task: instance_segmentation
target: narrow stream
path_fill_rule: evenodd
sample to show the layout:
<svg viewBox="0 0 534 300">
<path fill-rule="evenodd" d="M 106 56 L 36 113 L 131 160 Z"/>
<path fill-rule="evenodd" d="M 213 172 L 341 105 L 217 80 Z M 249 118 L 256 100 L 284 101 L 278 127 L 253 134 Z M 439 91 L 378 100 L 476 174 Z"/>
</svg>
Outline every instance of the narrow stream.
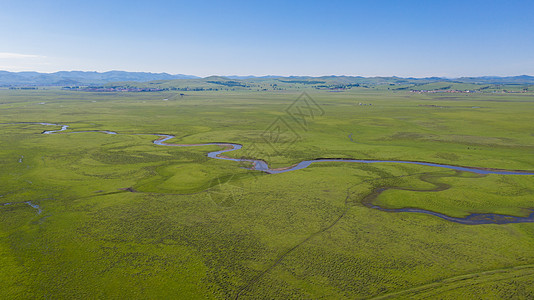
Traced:
<svg viewBox="0 0 534 300">
<path fill-rule="evenodd" d="M 22 203 L 26 204 L 32 207 L 37 210 L 37 214 L 41 214 L 42 211 L 39 205 L 35 204 L 34 204 L 30 201 L 27 201 L 23 202 L 10 203 L 6 203 L 0 204 L 1 205 L 6 206 L 15 204 Z"/>
<path fill-rule="evenodd" d="M 161 146 L 186 147 L 199 146 L 211 146 L 215 145 L 224 147 L 224 149 L 207 153 L 210 158 L 240 162 L 250 162 L 253 166 L 251 169 L 265 172 L 271 174 L 278 174 L 307 168 L 312 164 L 318 162 L 368 163 L 385 163 L 410 164 L 428 166 L 442 168 L 487 175 L 487 174 L 510 175 L 534 175 L 534 171 L 504 170 L 450 165 L 427 162 L 411 161 L 378 160 L 358 159 L 352 159 L 322 158 L 302 161 L 294 165 L 283 168 L 271 169 L 265 161 L 253 159 L 231 158 L 221 154 L 241 149 L 243 145 L 232 143 L 213 143 L 191 144 L 172 144 L 165 142 L 176 137 L 174 135 L 162 134 L 147 134 L 160 137 L 152 142 Z M 452 217 L 439 213 L 422 209 L 414 208 L 389 209 L 378 206 L 368 202 L 365 206 L 370 208 L 388 212 L 399 212 L 422 213 L 432 215 L 448 221 L 469 225 L 519 223 L 534 222 L 534 211 L 527 217 L 519 217 L 515 216 L 486 213 L 480 214 L 472 214 L 462 218 Z M 61 126 L 61 129 L 55 130 L 45 130 L 41 134 L 53 134 L 65 131 L 70 127 L 66 125 L 52 123 L 28 122 L 22 123 L 10 123 L 13 124 L 37 124 L 51 126 Z M 117 132 L 102 130 L 95 130 L 93 131 L 85 131 L 67 132 L 71 133 L 97 132 L 114 135 L 118 134 Z M 28 201 L 27 204 L 37 209 L 40 215 L 41 209 L 36 205 Z"/>
</svg>

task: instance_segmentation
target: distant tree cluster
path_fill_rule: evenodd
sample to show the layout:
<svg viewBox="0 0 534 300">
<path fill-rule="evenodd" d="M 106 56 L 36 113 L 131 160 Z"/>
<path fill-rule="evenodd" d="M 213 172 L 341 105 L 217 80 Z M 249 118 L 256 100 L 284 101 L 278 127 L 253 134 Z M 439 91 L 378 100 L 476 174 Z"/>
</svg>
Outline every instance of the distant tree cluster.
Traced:
<svg viewBox="0 0 534 300">
<path fill-rule="evenodd" d="M 206 81 L 209 83 L 221 85 L 232 87 L 250 87 L 250 86 L 237 81 Z"/>
</svg>

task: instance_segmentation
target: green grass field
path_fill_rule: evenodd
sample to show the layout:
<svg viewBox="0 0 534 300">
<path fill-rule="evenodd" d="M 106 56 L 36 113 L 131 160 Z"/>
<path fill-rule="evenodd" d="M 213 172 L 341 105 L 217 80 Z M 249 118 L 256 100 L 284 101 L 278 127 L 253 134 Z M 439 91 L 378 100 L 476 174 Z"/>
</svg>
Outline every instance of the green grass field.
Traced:
<svg viewBox="0 0 534 300">
<path fill-rule="evenodd" d="M 168 143 L 190 144 L 216 142 L 242 143 L 243 149 L 231 152 L 227 156 L 263 159 L 274 167 L 286 167 L 304 160 L 318 158 L 344 158 L 422 161 L 463 166 L 515 170 L 534 170 L 534 97 L 532 93 L 421 94 L 377 88 L 355 88 L 341 92 L 322 91 L 303 87 L 277 91 L 187 91 L 185 97 L 171 91 L 143 93 L 46 90 L 0 90 L 0 295 L 5 299 L 110 298 L 348 299 L 369 298 L 490 298 L 534 299 L 534 223 L 495 225 L 462 225 L 421 213 L 389 213 L 366 207 L 360 202 L 376 188 L 394 187 L 379 195 L 375 202 L 387 208 L 415 207 L 458 217 L 476 213 L 495 213 L 526 217 L 534 207 L 534 176 L 498 175 L 483 176 L 432 167 L 412 165 L 321 162 L 299 171 L 271 175 L 242 168 L 247 164 L 208 158 L 205 153 L 217 150 L 218 146 L 166 147 L 153 144 L 154 134 L 171 134 L 177 136 Z M 292 118 L 286 111 L 305 89 L 316 104 L 314 117 Z M 60 128 L 19 122 L 45 122 L 70 125 L 65 133 L 44 135 L 40 132 Z M 108 130 L 119 132 L 118 136 L 94 132 L 68 134 L 69 131 Z M 42 212 L 27 204 L 27 200 L 39 206 Z M 448 187 L 435 192 L 437 186 Z"/>
</svg>

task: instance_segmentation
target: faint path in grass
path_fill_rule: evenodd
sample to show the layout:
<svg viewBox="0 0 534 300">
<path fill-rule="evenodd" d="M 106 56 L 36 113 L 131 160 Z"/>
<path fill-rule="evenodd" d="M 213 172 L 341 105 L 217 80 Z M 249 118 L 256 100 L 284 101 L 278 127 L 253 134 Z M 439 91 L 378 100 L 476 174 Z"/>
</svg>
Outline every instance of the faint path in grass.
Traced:
<svg viewBox="0 0 534 300">
<path fill-rule="evenodd" d="M 439 294 L 451 290 L 473 286 L 489 282 L 495 282 L 504 280 L 515 279 L 527 276 L 534 276 L 534 264 L 527 264 L 529 265 L 524 265 L 473 273 L 461 275 L 439 280 L 434 282 L 383 295 L 367 298 L 369 299 L 378 300 L 396 298 L 411 298 L 419 295 L 428 298 L 436 297 Z"/>
<path fill-rule="evenodd" d="M 258 281 L 266 274 L 282 262 L 284 258 L 315 237 L 331 229 L 338 224 L 340 220 L 344 217 L 353 205 L 357 204 L 358 200 L 352 201 L 350 199 L 351 193 L 351 189 L 359 185 L 370 182 L 383 179 L 390 179 L 408 177 L 429 174 L 426 172 L 420 173 L 406 175 L 394 176 L 383 178 L 376 178 L 365 180 L 346 189 L 347 195 L 344 201 L 344 209 L 340 215 L 331 223 L 329 225 L 310 235 L 297 244 L 285 251 L 270 265 L 266 269 L 262 271 L 251 279 L 246 285 L 239 289 L 236 295 L 235 299 L 237 299 L 249 288 Z"/>
<path fill-rule="evenodd" d="M 297 244 L 287 250 L 280 255 L 275 262 L 270 265 L 270 266 L 254 277 L 244 286 L 240 289 L 236 295 L 235 299 L 238 299 L 246 290 L 279 264 L 281 263 L 284 258 L 305 243 L 317 236 L 334 227 L 346 214 L 348 210 L 347 204 L 350 196 L 348 192 L 345 201 L 345 208 L 341 215 L 334 220 L 331 224 L 310 235 Z"/>
</svg>

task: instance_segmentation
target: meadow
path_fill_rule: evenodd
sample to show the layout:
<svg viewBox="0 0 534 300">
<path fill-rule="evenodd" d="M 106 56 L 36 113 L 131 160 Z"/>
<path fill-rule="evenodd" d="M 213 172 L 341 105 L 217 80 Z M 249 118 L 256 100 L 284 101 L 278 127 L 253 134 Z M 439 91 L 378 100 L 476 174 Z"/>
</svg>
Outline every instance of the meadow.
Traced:
<svg viewBox="0 0 534 300">
<path fill-rule="evenodd" d="M 386 208 L 415 207 L 458 217 L 476 213 L 492 213 L 526 217 L 534 210 L 534 176 L 482 175 L 424 166 L 389 163 L 369 164 L 330 162 L 316 163 L 305 169 L 279 174 L 268 174 L 250 169 L 249 164 L 208 158 L 205 153 L 218 150 L 220 146 L 166 147 L 153 144 L 154 134 L 176 135 L 169 143 L 188 144 L 226 142 L 242 144 L 243 148 L 226 154 L 231 157 L 264 159 L 272 167 L 283 168 L 311 158 L 344 158 L 418 161 L 484 168 L 534 171 L 534 95 L 530 93 L 412 93 L 408 91 L 358 87 L 336 92 L 312 89 L 304 85 L 283 90 L 231 91 L 88 92 L 53 89 L 0 91 L 0 296 L 10 299 L 75 298 L 183 298 L 242 299 L 497 298 L 530 299 L 534 297 L 534 223 L 465 225 L 418 213 L 391 213 L 369 208 L 362 201 L 378 188 L 389 188 L 372 201 Z M 40 134 L 61 127 L 30 123 L 41 122 L 70 125 L 67 131 L 55 134 Z M 118 135 L 70 131 L 114 130 Z"/>
</svg>

